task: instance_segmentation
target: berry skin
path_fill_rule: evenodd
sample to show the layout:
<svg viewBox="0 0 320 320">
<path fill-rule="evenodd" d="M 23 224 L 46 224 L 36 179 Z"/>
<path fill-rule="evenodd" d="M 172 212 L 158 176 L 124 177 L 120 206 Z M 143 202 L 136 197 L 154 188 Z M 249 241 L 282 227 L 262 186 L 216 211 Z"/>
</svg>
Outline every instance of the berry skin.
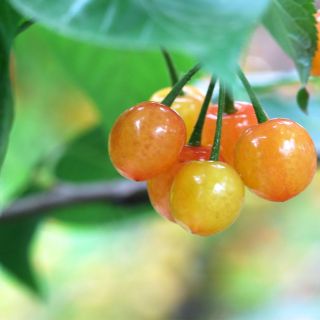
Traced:
<svg viewBox="0 0 320 320">
<path fill-rule="evenodd" d="M 176 111 L 177 111 L 182 118 L 185 123 L 187 131 L 187 141 L 188 141 L 192 133 L 200 112 L 204 98 L 204 96 L 200 93 L 196 87 L 190 86 L 186 86 L 182 89 L 185 95 L 181 96 L 177 96 L 171 107 Z M 150 101 L 161 102 L 167 95 L 171 90 L 171 88 L 165 88 L 160 90 L 153 95 L 150 99 Z"/>
<path fill-rule="evenodd" d="M 234 168 L 227 164 L 219 161 L 192 161 L 185 165 L 179 172 L 176 177 L 172 186 L 170 200 L 172 214 L 176 222 L 186 230 L 194 234 L 202 236 L 209 236 L 221 232 L 233 223 L 239 215 L 243 204 L 245 191 L 243 182 Z"/>
<path fill-rule="evenodd" d="M 223 121 L 221 137 L 220 153 L 223 158 L 225 162 L 234 167 L 234 152 L 237 141 L 239 137 L 243 130 L 244 130 L 252 125 L 257 124 L 257 121 L 253 107 L 250 103 L 242 102 L 235 102 L 234 105 L 237 110 L 234 114 L 223 114 Z M 215 135 L 216 125 L 218 106 L 214 105 L 209 107 L 206 118 L 203 130 L 202 137 L 201 145 L 204 147 L 212 147 L 214 135 Z"/>
<path fill-rule="evenodd" d="M 191 161 L 196 160 L 201 161 L 205 160 L 209 160 L 211 152 L 211 148 L 194 147 L 186 145 L 183 148 L 178 158 L 172 166 L 164 172 L 151 180 L 147 182 L 149 198 L 153 206 L 158 213 L 165 218 L 173 222 L 175 222 L 171 214 L 170 205 L 170 193 L 171 187 L 175 177 L 181 168 L 186 164 Z"/>
<path fill-rule="evenodd" d="M 235 151 L 235 165 L 246 186 L 254 193 L 262 198 L 272 201 L 281 202 L 285 201 L 297 195 L 305 189 L 310 183 L 315 173 L 317 162 L 316 150 L 313 142 L 307 131 L 301 126 L 293 121 L 285 119 L 277 118 L 252 126 L 244 131 L 241 135 L 237 143 Z"/>
<path fill-rule="evenodd" d="M 310 72 L 311 75 L 319 77 L 320 75 L 320 39 L 318 36 L 317 49 L 313 58 L 312 65 Z M 317 22 L 316 27 L 317 27 L 318 35 L 320 34 L 320 11 L 319 9 L 315 16 Z"/>
<path fill-rule="evenodd" d="M 120 174 L 129 179 L 136 181 L 144 181 L 152 179 L 166 170 L 175 162 L 186 142 L 186 130 L 184 122 L 177 112 L 166 106 L 155 102 L 143 102 L 132 107 L 121 114 L 116 121 L 113 126 L 109 136 L 109 155 L 114 166 Z"/>
</svg>

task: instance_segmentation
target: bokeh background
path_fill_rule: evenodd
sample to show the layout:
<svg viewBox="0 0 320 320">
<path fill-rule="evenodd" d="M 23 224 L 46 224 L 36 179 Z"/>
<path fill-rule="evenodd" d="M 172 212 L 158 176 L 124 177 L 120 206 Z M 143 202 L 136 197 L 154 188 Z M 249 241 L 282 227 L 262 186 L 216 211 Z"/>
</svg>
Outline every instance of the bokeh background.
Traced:
<svg viewBox="0 0 320 320">
<path fill-rule="evenodd" d="M 320 171 L 315 177 L 306 191 L 286 203 L 272 203 L 256 197 L 247 190 L 244 208 L 238 220 L 223 233 L 207 238 L 201 238 L 190 234 L 159 216 L 146 200 L 126 206 L 96 203 L 70 207 L 51 212 L 36 221 L 32 227 L 37 229 L 31 243 L 32 264 L 43 294 L 40 298 L 3 268 L 0 272 L 0 320 L 82 320 L 160 320 L 164 319 L 299 320 L 320 320 Z M 133 104 L 147 100 L 156 91 L 170 84 L 161 52 L 134 52 L 100 48 L 61 37 L 37 24 L 17 38 L 12 56 L 12 69 L 16 103 L 16 118 L 0 182 L 1 204 L 4 208 L 21 196 L 48 189 L 58 181 L 77 183 L 121 178 L 113 168 L 108 157 L 106 128 L 110 128 L 119 114 Z M 301 112 L 295 102 L 295 95 L 299 87 L 294 66 L 263 28 L 258 28 L 243 55 L 242 62 L 266 110 L 270 117 L 286 117 L 297 121 L 310 132 L 320 153 L 320 81 L 312 78 L 308 86 L 311 96 L 308 116 Z M 186 72 L 195 62 L 182 55 L 172 55 L 180 73 Z M 209 75 L 203 74 L 195 78 L 194 84 L 205 90 Z M 243 91 L 238 88 L 235 97 L 240 100 L 248 99 Z"/>
</svg>

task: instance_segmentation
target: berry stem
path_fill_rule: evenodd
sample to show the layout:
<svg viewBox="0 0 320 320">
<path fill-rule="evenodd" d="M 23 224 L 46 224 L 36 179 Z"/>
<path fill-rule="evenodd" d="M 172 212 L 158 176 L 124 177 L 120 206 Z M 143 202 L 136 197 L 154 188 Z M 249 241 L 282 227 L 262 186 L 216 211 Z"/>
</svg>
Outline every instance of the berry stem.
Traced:
<svg viewBox="0 0 320 320">
<path fill-rule="evenodd" d="M 198 147 L 200 146 L 202 133 L 207 111 L 210 103 L 216 82 L 216 78 L 212 76 L 202 107 L 196 124 L 193 131 L 188 143 L 188 145 Z"/>
<path fill-rule="evenodd" d="M 195 74 L 202 68 L 202 64 L 199 63 L 196 65 L 191 69 L 175 84 L 170 92 L 164 99 L 161 103 L 169 107 L 170 107 L 185 85 L 192 77 Z"/>
<path fill-rule="evenodd" d="M 218 105 L 218 112 L 217 117 L 216 128 L 213 146 L 210 158 L 211 161 L 219 161 L 220 145 L 221 135 L 222 125 L 222 121 L 223 111 L 225 107 L 226 95 L 226 88 L 225 84 L 220 81 L 220 87 Z"/>
<path fill-rule="evenodd" d="M 237 110 L 234 106 L 234 99 L 233 95 L 232 88 L 228 88 L 226 91 L 225 103 L 224 112 L 228 114 L 232 114 L 236 112 L 237 112 Z"/>
<path fill-rule="evenodd" d="M 247 79 L 240 67 L 239 67 L 237 71 L 237 74 L 246 90 L 249 97 L 254 108 L 258 123 L 263 123 L 269 120 L 269 119 L 264 110 L 262 106 L 253 89 Z"/>
<path fill-rule="evenodd" d="M 172 88 L 176 83 L 177 83 L 179 79 L 176 68 L 172 59 L 168 51 L 162 47 L 161 46 L 161 51 L 165 60 L 167 68 L 171 81 Z"/>
</svg>

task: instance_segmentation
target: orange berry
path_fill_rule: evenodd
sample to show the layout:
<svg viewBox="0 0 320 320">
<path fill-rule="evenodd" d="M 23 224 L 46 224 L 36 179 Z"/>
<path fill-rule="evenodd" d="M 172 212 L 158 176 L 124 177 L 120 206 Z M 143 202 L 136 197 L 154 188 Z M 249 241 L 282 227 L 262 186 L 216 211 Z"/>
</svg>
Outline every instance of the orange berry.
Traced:
<svg viewBox="0 0 320 320">
<path fill-rule="evenodd" d="M 144 102 L 136 105 L 122 113 L 115 122 L 109 136 L 109 153 L 112 163 L 119 173 L 129 179 L 137 181 L 144 181 L 152 179 L 166 170 L 176 161 L 182 149 L 186 142 L 186 130 L 184 122 L 177 112 L 167 106 L 154 102 Z"/>
<path fill-rule="evenodd" d="M 244 131 L 241 135 L 237 143 L 235 151 L 235 165 L 246 186 L 254 193 L 262 198 L 272 201 L 285 201 L 297 195 L 305 189 L 310 183 L 315 173 L 317 162 L 316 150 L 313 142 L 307 131 L 301 126 L 293 121 L 285 119 L 277 118 L 252 126 Z"/>
</svg>

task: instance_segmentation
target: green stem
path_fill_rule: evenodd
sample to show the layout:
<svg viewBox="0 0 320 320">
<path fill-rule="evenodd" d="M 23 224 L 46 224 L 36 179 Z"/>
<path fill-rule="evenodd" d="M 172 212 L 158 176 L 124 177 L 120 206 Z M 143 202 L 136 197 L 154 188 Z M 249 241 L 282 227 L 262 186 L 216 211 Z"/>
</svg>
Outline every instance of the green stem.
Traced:
<svg viewBox="0 0 320 320">
<path fill-rule="evenodd" d="M 200 146 L 202 133 L 207 111 L 211 100 L 215 85 L 216 81 L 216 79 L 212 76 L 202 107 L 196 124 L 194 128 L 193 132 L 188 143 L 188 145 L 198 147 Z"/>
<path fill-rule="evenodd" d="M 222 124 L 223 111 L 225 107 L 226 88 L 224 83 L 223 85 L 220 79 L 220 89 L 219 93 L 218 110 L 215 135 L 213 146 L 210 158 L 211 161 L 219 161 L 220 145 L 221 136 Z"/>
<path fill-rule="evenodd" d="M 178 81 L 174 86 L 171 91 L 164 99 L 161 103 L 169 107 L 170 107 L 185 85 L 192 77 L 195 74 L 202 68 L 202 65 L 200 63 L 196 65 L 185 74 L 185 76 Z"/>
<path fill-rule="evenodd" d="M 232 114 L 236 112 L 237 112 L 237 110 L 234 106 L 234 100 L 233 95 L 232 88 L 228 88 L 228 90 L 226 90 L 226 96 L 224 112 L 228 114 Z"/>
<path fill-rule="evenodd" d="M 267 121 L 269 120 L 262 106 L 253 89 L 244 74 L 240 67 L 239 67 L 237 71 L 238 76 L 240 79 L 248 94 L 254 109 L 259 124 Z"/>
<path fill-rule="evenodd" d="M 170 75 L 171 83 L 172 87 L 177 83 L 179 79 L 176 68 L 172 59 L 168 51 L 163 48 L 161 48 L 161 51 L 165 60 L 169 75 Z"/>
</svg>

